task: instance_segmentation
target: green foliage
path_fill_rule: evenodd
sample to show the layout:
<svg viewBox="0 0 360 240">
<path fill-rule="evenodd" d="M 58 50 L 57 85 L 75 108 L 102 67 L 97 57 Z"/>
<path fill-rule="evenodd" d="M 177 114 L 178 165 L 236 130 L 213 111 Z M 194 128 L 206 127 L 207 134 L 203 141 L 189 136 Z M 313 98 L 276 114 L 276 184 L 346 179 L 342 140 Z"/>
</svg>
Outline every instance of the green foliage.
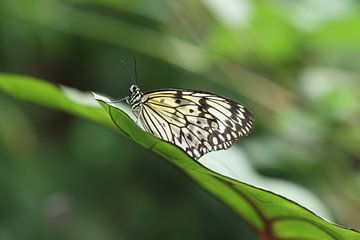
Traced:
<svg viewBox="0 0 360 240">
<path fill-rule="evenodd" d="M 75 101 L 60 89 L 48 83 L 36 79 L 23 76 L 1 74 L 0 79 L 0 88 L 9 95 L 55 109 L 61 110 L 111 127 L 110 118 L 121 132 L 143 147 L 155 152 L 178 167 L 202 187 L 226 204 L 244 219 L 258 234 L 261 239 L 333 239 L 360 239 L 360 233 L 334 225 L 318 217 L 306 209 L 293 202 L 273 193 L 242 183 L 218 174 L 207 169 L 190 158 L 176 146 L 166 143 L 143 131 L 122 111 L 101 102 L 106 112 L 96 106 L 92 107 L 86 106 Z"/>
<path fill-rule="evenodd" d="M 0 72 L 22 74 L 3 76 L 2 79 L 18 79 L 19 85 L 7 83 L 6 88 L 12 95 L 41 104 L 59 111 L 47 111 L 32 104 L 14 100 L 6 95 L 0 96 L 0 239 L 96 239 L 113 240 L 121 238 L 138 240 L 166 238 L 170 240 L 257 239 L 253 231 L 234 213 L 206 192 L 201 191 L 176 168 L 164 161 L 157 161 L 158 155 L 125 138 L 118 137 L 116 133 L 120 132 L 106 112 L 90 97 L 73 89 L 55 87 L 47 82 L 22 81 L 23 76 L 31 76 L 85 91 L 99 91 L 120 99 L 128 94 L 130 76 L 119 61 L 126 60 L 132 72 L 132 56 L 137 55 L 139 84 L 144 91 L 170 87 L 177 87 L 211 91 L 239 100 L 255 112 L 256 124 L 251 137 L 242 139 L 235 148 L 214 154 L 216 156 L 231 155 L 238 165 L 232 165 L 227 161 L 214 161 L 233 171 L 239 180 L 274 191 L 297 201 L 326 219 L 360 230 L 360 173 L 360 124 L 360 67 L 359 41 L 360 3 L 354 0 L 319 1 L 315 0 L 286 1 L 216 0 L 191 1 L 135 0 L 129 1 L 107 0 L 1 0 L 0 5 Z M 275 231 L 296 225 L 311 232 L 313 225 L 288 220 L 283 224 L 274 224 Z M 93 121 L 85 121 L 69 117 L 64 111 Z"/>
</svg>

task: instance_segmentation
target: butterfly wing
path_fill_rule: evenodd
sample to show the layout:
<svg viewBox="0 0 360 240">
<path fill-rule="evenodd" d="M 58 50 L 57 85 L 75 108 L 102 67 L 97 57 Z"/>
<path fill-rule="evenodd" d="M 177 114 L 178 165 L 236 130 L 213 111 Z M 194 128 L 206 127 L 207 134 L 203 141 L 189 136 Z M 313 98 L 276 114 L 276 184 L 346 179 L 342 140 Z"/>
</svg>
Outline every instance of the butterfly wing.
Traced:
<svg viewBox="0 0 360 240">
<path fill-rule="evenodd" d="M 189 155 L 195 159 L 197 159 L 209 152 L 228 148 L 241 136 L 248 135 L 252 127 L 254 118 L 251 112 L 244 106 L 228 98 L 210 93 L 178 89 L 168 89 L 166 90 L 158 90 L 153 92 L 145 93 L 142 99 L 142 104 L 139 117 L 145 129 L 157 137 L 176 145 L 182 149 Z"/>
</svg>

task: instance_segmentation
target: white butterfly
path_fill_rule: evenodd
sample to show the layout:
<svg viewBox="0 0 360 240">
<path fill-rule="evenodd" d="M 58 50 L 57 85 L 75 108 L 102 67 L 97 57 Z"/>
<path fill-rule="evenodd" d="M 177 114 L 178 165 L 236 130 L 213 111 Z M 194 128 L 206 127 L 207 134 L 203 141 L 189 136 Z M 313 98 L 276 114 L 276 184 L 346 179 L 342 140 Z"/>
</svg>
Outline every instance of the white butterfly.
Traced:
<svg viewBox="0 0 360 240">
<path fill-rule="evenodd" d="M 238 138 L 249 134 L 254 122 L 254 116 L 246 107 L 235 101 L 209 92 L 195 91 L 180 89 L 163 89 L 145 93 L 141 92 L 137 85 L 130 86 L 130 96 L 126 98 L 127 102 L 131 105 L 133 112 L 141 122 L 146 131 L 161 139 L 176 145 L 186 152 L 190 156 L 196 160 L 208 152 L 229 148 Z"/>
</svg>

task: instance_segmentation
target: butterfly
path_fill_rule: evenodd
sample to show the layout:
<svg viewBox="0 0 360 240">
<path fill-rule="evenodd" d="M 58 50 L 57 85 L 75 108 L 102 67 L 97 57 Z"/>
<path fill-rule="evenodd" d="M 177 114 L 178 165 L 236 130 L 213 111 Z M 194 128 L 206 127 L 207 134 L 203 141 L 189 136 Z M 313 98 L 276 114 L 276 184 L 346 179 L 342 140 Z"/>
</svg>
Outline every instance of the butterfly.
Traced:
<svg viewBox="0 0 360 240">
<path fill-rule="evenodd" d="M 253 127 L 254 117 L 250 110 L 241 104 L 229 98 L 208 92 L 187 90 L 185 89 L 164 89 L 143 93 L 138 86 L 135 84 L 130 87 L 130 96 L 125 98 L 127 102 L 131 107 L 134 114 L 140 121 L 146 131 L 163 140 L 171 143 L 177 146 L 187 153 L 193 159 L 197 160 L 205 154 L 210 152 L 230 148 L 236 140 L 243 136 L 247 136 Z"/>
</svg>

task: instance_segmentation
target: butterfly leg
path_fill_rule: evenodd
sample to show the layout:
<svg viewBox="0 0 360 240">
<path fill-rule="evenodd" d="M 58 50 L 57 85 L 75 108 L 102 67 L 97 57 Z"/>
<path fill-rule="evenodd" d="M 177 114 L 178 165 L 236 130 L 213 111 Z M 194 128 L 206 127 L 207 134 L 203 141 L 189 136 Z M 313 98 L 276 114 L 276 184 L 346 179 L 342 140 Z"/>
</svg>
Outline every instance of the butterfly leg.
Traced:
<svg viewBox="0 0 360 240">
<path fill-rule="evenodd" d="M 128 100 L 129 96 L 119 99 L 116 99 L 108 101 L 108 103 L 119 103 L 125 100 L 128 102 Z"/>
<path fill-rule="evenodd" d="M 140 115 L 142 111 L 143 105 L 140 105 L 140 109 L 139 113 L 136 117 L 136 124 L 138 125 Z"/>
</svg>

